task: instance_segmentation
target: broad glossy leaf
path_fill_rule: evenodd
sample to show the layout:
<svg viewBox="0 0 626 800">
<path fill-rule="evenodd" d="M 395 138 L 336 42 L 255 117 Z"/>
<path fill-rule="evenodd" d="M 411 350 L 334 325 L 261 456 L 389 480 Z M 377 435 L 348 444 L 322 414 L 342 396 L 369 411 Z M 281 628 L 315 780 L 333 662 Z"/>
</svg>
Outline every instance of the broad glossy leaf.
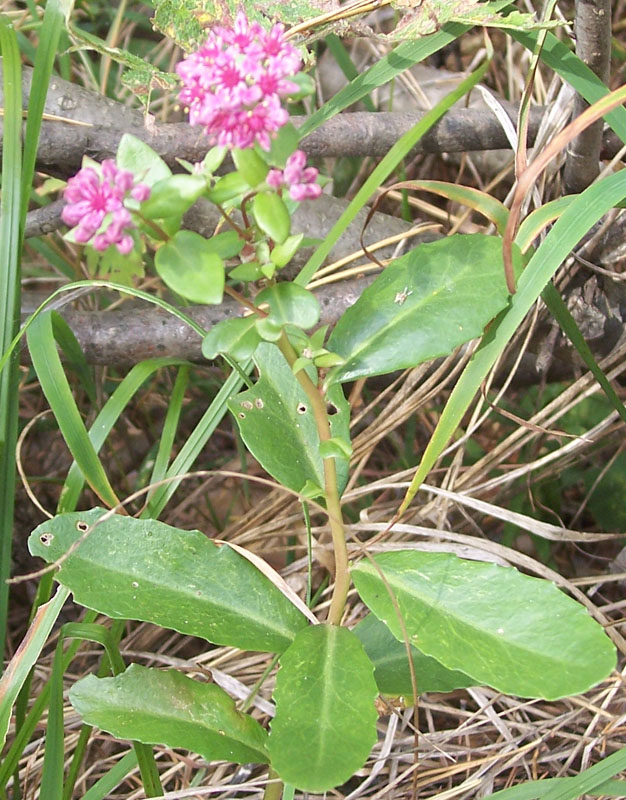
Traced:
<svg viewBox="0 0 626 800">
<path fill-rule="evenodd" d="M 70 702 L 86 723 L 95 726 L 121 739 L 128 739 L 149 744 L 160 744 L 175 748 L 184 748 L 200 754 L 208 761 L 225 760 L 240 763 L 255 762 L 268 763 L 266 747 L 267 734 L 253 718 L 237 711 L 233 699 L 217 685 L 198 681 L 171 670 L 162 671 L 133 664 L 124 672 L 112 678 L 98 678 L 92 674 L 78 681 L 70 690 Z"/>
<path fill-rule="evenodd" d="M 246 149 L 242 150 L 235 148 L 232 152 L 232 158 L 239 173 L 247 182 L 253 188 L 263 181 L 264 181 L 269 169 L 268 165 L 254 149 Z"/>
<path fill-rule="evenodd" d="M 159 181 L 171 175 L 171 171 L 163 159 L 147 144 L 131 134 L 124 134 L 118 146 L 116 158 L 117 166 L 133 173 L 140 182 L 152 186 Z"/>
<path fill-rule="evenodd" d="M 376 712 L 374 702 L 378 692 L 373 676 L 373 666 L 355 634 L 345 628 L 325 624 L 311 627 L 299 633 L 291 646 L 282 656 L 275 689 L 276 715 L 272 722 L 268 745 L 272 766 L 283 780 L 303 790 L 315 792 L 326 791 L 348 780 L 354 772 L 362 766 L 376 740 Z"/>
<path fill-rule="evenodd" d="M 293 324 L 305 330 L 315 326 L 319 320 L 320 312 L 319 302 L 313 293 L 296 284 L 286 282 L 282 282 L 272 286 L 268 287 L 260 292 L 255 299 L 256 304 L 268 303 L 270 310 L 270 319 L 280 324 Z"/>
<path fill-rule="evenodd" d="M 299 492 L 308 481 L 318 486 L 324 486 L 323 462 L 319 452 L 320 440 L 309 400 L 277 346 L 262 342 L 253 355 L 261 376 L 254 386 L 228 401 L 229 408 L 236 420 L 246 446 L 267 472 L 284 485 Z M 349 407 L 338 385 L 327 396 L 332 406 L 330 420 L 333 435 L 349 441 Z M 340 492 L 346 486 L 348 459 L 336 459 Z"/>
<path fill-rule="evenodd" d="M 389 552 L 374 557 L 398 603 L 411 643 L 450 669 L 462 671 L 480 684 L 487 684 L 503 692 L 524 697 L 558 698 L 583 692 L 606 677 L 615 666 L 615 648 L 602 629 L 587 613 L 585 609 L 558 589 L 553 583 L 524 575 L 512 568 L 461 559 L 452 554 L 412 551 Z M 395 637 L 402 640 L 402 630 L 387 589 L 373 565 L 364 559 L 351 571 L 357 590 L 368 607 L 390 628 Z"/>
<path fill-rule="evenodd" d="M 227 320 L 223 320 L 213 327 L 204 339 L 202 345 L 203 356 L 208 359 L 214 359 L 220 354 L 227 354 L 239 361 L 246 361 L 251 357 L 261 340 L 256 330 L 256 317 L 252 316 Z"/>
<path fill-rule="evenodd" d="M 371 286 L 366 288 L 357 302 L 344 313 L 330 336 L 327 348 L 346 358 L 346 363 L 329 374 L 328 382 L 346 381 L 415 366 L 425 361 L 449 354 L 455 347 L 482 334 L 485 327 L 508 302 L 508 294 L 504 277 L 500 238 L 476 234 L 451 236 L 434 242 L 422 244 L 390 264 Z"/>
<path fill-rule="evenodd" d="M 286 266 L 293 257 L 302 243 L 304 238 L 304 234 L 293 234 L 286 239 L 284 243 L 276 245 L 272 250 L 270 256 L 272 262 L 279 268 Z M 298 284 L 289 284 L 293 286 Z"/>
<path fill-rule="evenodd" d="M 50 562 L 56 561 L 73 548 L 54 577 L 73 592 L 76 602 L 117 619 L 132 619 L 150 622 L 218 644 L 259 651 L 282 652 L 290 643 L 298 630 L 308 624 L 305 618 L 275 585 L 245 558 L 225 545 L 218 547 L 200 531 L 184 531 L 154 520 L 114 515 L 100 524 L 94 525 L 105 513 L 104 509 L 97 509 L 60 515 L 37 527 L 29 538 L 30 552 Z M 86 536 L 84 531 L 95 525 Z"/>
<path fill-rule="evenodd" d="M 274 240 L 278 245 L 285 242 L 290 232 L 291 220 L 288 209 L 282 199 L 275 192 L 262 192 L 255 195 L 252 204 L 252 210 L 256 221 L 260 229 Z"/>
<path fill-rule="evenodd" d="M 216 304 L 222 301 L 225 278 L 223 260 L 215 253 L 208 240 L 193 231 L 181 230 L 164 245 L 158 249 L 155 255 L 155 265 L 159 275 L 171 290 L 192 302 L 204 304 Z"/>
<path fill-rule="evenodd" d="M 186 174 L 175 174 L 161 180 L 154 184 L 150 196 L 141 206 L 142 215 L 150 219 L 156 219 L 182 215 L 191 207 L 206 188 L 206 182 L 203 176 Z"/>
<path fill-rule="evenodd" d="M 365 651 L 375 667 L 374 675 L 379 691 L 385 694 L 413 697 L 413 690 L 405 643 L 396 639 L 387 626 L 372 613 L 365 617 L 353 630 L 363 644 Z M 459 671 L 448 669 L 433 658 L 422 653 L 411 645 L 411 650 L 418 693 L 429 692 L 446 692 L 475 685 L 476 681 Z"/>
</svg>

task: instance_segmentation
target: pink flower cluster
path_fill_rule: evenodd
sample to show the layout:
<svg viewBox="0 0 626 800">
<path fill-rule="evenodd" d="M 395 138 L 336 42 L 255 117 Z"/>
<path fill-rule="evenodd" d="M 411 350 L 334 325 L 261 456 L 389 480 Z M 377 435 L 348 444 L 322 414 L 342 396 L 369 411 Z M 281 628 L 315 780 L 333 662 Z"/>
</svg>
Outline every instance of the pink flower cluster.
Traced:
<svg viewBox="0 0 626 800">
<path fill-rule="evenodd" d="M 296 201 L 318 198 L 321 194 L 322 189 L 316 182 L 318 171 L 315 167 L 306 167 L 306 154 L 300 150 L 296 150 L 288 159 L 284 170 L 270 170 L 265 181 L 272 187 L 277 189 L 284 185 L 288 186 L 291 198 Z"/>
<path fill-rule="evenodd" d="M 270 150 L 270 137 L 288 120 L 288 115 L 281 105 L 281 98 L 297 91 L 298 86 L 288 79 L 301 69 L 301 61 L 298 50 L 284 40 L 284 25 L 276 24 L 268 33 L 257 22 L 250 22 L 240 10 L 232 28 L 217 27 L 212 30 L 203 46 L 177 65 L 176 70 L 184 85 L 178 98 L 189 110 L 189 117 L 191 125 L 203 125 L 213 144 L 242 149 L 251 148 L 257 141 L 264 150 Z"/>
<path fill-rule="evenodd" d="M 101 176 L 93 167 L 83 167 L 74 177 L 70 178 L 64 193 L 65 205 L 61 215 L 64 222 L 71 227 L 75 227 L 74 236 L 76 242 L 85 243 L 93 239 L 94 250 L 103 251 L 114 244 L 122 255 L 126 255 L 133 249 L 134 241 L 128 231 L 135 227 L 130 213 L 124 205 L 125 198 L 129 195 L 139 202 L 145 201 L 150 196 L 150 189 L 147 185 L 135 182 L 132 172 L 118 168 L 113 160 L 104 160 L 101 166 Z M 98 233 L 108 214 L 111 220 L 103 231 Z"/>
</svg>

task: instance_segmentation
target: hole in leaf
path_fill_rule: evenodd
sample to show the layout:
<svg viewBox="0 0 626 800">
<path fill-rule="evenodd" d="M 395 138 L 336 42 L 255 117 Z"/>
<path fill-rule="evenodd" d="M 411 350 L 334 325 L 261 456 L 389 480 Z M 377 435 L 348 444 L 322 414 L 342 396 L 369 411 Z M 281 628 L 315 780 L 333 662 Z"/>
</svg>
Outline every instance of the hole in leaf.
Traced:
<svg viewBox="0 0 626 800">
<path fill-rule="evenodd" d="M 307 409 L 307 405 L 303 403 L 299 403 L 297 407 L 297 413 L 302 414 L 306 413 Z"/>
<path fill-rule="evenodd" d="M 335 404 L 331 402 L 328 402 L 326 406 L 326 411 L 328 416 L 333 416 L 338 413 L 339 410 Z"/>
<path fill-rule="evenodd" d="M 240 412 L 239 411 L 238 416 L 240 419 L 245 419 L 246 415 L 242 412 Z"/>
<path fill-rule="evenodd" d="M 77 521 L 76 526 L 77 530 L 81 532 L 86 532 L 89 528 L 89 526 L 87 522 L 81 521 Z"/>
<path fill-rule="evenodd" d="M 256 400 L 255 398 L 254 404 L 257 409 L 261 409 L 264 407 L 264 403 L 262 399 L 261 398 L 257 398 Z"/>
<path fill-rule="evenodd" d="M 55 536 L 51 533 L 44 533 L 40 535 L 40 540 L 41 544 L 45 546 L 49 546 L 52 542 Z"/>
</svg>

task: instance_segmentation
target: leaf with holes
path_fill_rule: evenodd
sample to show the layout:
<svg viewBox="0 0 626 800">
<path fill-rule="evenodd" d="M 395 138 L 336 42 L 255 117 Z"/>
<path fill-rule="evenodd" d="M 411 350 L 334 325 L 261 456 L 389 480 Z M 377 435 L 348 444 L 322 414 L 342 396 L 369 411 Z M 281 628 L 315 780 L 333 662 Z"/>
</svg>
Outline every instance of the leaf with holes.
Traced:
<svg viewBox="0 0 626 800">
<path fill-rule="evenodd" d="M 486 326 L 506 304 L 509 298 L 504 276 L 501 241 L 498 237 L 475 234 L 454 236 L 421 245 L 393 262 L 343 315 L 332 332 L 327 347 L 344 358 L 346 363 L 330 372 L 326 383 L 346 381 L 415 366 L 425 361 L 451 353 L 455 347 L 482 334 Z"/>
<path fill-rule="evenodd" d="M 272 766 L 283 780 L 303 790 L 314 792 L 327 791 L 349 779 L 354 772 L 362 766 L 376 740 L 376 712 L 374 702 L 378 692 L 373 676 L 373 666 L 354 633 L 342 627 L 324 624 L 313 626 L 297 635 L 292 646 L 282 655 L 275 688 L 276 714 L 272 722 L 268 745 Z"/>
<path fill-rule="evenodd" d="M 276 345 L 262 342 L 253 355 L 261 377 L 253 387 L 239 394 L 228 402 L 229 408 L 236 420 L 246 446 L 268 473 L 281 483 L 298 493 L 308 481 L 318 486 L 324 486 L 323 462 L 319 451 L 320 441 L 310 401 Z M 327 395 L 329 418 L 333 435 L 349 443 L 349 408 L 341 389 L 337 385 Z M 348 460 L 344 457 L 336 459 L 340 492 L 345 487 L 347 479 Z"/>
<path fill-rule="evenodd" d="M 360 597 L 400 641 L 404 634 L 390 592 L 394 595 L 411 643 L 449 669 L 462 671 L 479 684 L 487 684 L 502 692 L 525 697 L 537 697 L 551 700 L 585 691 L 606 677 L 616 665 L 615 648 L 600 626 L 587 613 L 585 609 L 558 589 L 553 583 L 521 574 L 516 569 L 462 559 L 452 554 L 406 550 L 374 556 L 375 566 L 367 560 L 361 561 L 351 572 Z"/>
<path fill-rule="evenodd" d="M 267 734 L 253 718 L 236 710 L 233 699 L 217 685 L 198 681 L 172 670 L 163 671 L 132 664 L 126 671 L 114 677 L 102 678 L 90 675 L 80 680 L 70 689 L 70 703 L 87 724 L 98 727 L 117 737 L 152 744 L 161 744 L 174 748 L 184 748 L 200 754 L 208 761 L 223 760 L 240 763 L 268 763 L 266 747 Z"/>
<path fill-rule="evenodd" d="M 281 652 L 289 645 L 297 631 L 308 624 L 306 619 L 278 587 L 245 558 L 226 545 L 219 547 L 201 532 L 181 530 L 154 520 L 112 515 L 98 523 L 105 513 L 104 509 L 97 508 L 87 511 L 59 515 L 37 527 L 29 538 L 29 551 L 51 563 L 62 561 L 54 578 L 73 592 L 76 602 L 114 618 L 146 621 L 187 634 L 201 637 L 213 643 L 258 651 Z"/>
</svg>

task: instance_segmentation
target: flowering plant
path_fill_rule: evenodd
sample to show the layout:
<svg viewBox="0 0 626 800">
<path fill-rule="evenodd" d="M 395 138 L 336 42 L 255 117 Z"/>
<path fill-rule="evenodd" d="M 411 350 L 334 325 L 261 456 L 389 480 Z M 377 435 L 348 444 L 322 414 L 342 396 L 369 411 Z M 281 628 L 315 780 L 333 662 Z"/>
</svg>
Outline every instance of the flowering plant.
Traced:
<svg viewBox="0 0 626 800">
<path fill-rule="evenodd" d="M 186 165 L 187 174 L 174 174 L 156 153 L 132 136 L 122 138 L 115 163 L 88 164 L 67 184 L 64 220 L 73 227 L 73 240 L 101 252 L 151 248 L 157 272 L 173 293 L 191 302 L 215 304 L 227 293 L 239 301 L 243 315 L 220 323 L 204 334 L 203 353 L 208 358 L 226 357 L 248 388 L 231 390 L 227 403 L 247 447 L 271 476 L 324 519 L 334 549 L 333 582 L 326 618 L 322 623 L 269 566 L 241 548 L 219 547 L 198 532 L 178 530 L 152 519 L 138 520 L 101 509 L 62 514 L 38 527 L 30 537 L 31 552 L 60 567 L 55 578 L 83 604 L 113 618 L 146 620 L 221 645 L 277 654 L 279 662 L 270 730 L 239 709 L 220 687 L 170 671 L 123 664 L 109 654 L 115 677 L 88 676 L 74 685 L 69 698 L 84 720 L 130 740 L 192 749 L 209 758 L 271 765 L 266 797 L 280 797 L 283 781 L 306 791 L 324 792 L 348 780 L 363 765 L 377 739 L 375 699 L 378 693 L 402 695 L 412 703 L 418 691 L 444 691 L 481 684 L 524 697 L 556 698 L 584 690 L 606 676 L 616 662 L 614 649 L 600 627 L 554 585 L 490 563 L 461 559 L 449 552 L 392 548 L 351 565 L 349 548 L 340 498 L 347 485 L 351 453 L 349 407 L 341 384 L 422 364 L 480 335 L 510 303 L 498 236 L 458 235 L 419 246 L 392 262 L 330 332 L 319 325 L 320 309 L 315 295 L 300 284 L 276 280 L 304 242 L 290 224 L 295 204 L 320 197 L 317 170 L 309 166 L 281 102 L 302 88 L 299 56 L 279 24 L 268 31 L 239 13 L 232 28 L 218 28 L 178 68 L 191 123 L 203 127 L 211 147 L 200 165 Z M 182 228 L 183 214 L 200 198 L 215 204 L 227 228 L 208 238 Z M 346 603 L 352 583 L 370 614 L 352 629 L 346 625 Z M 139 745 L 137 751 L 145 786 L 154 789 L 156 768 Z"/>
</svg>

